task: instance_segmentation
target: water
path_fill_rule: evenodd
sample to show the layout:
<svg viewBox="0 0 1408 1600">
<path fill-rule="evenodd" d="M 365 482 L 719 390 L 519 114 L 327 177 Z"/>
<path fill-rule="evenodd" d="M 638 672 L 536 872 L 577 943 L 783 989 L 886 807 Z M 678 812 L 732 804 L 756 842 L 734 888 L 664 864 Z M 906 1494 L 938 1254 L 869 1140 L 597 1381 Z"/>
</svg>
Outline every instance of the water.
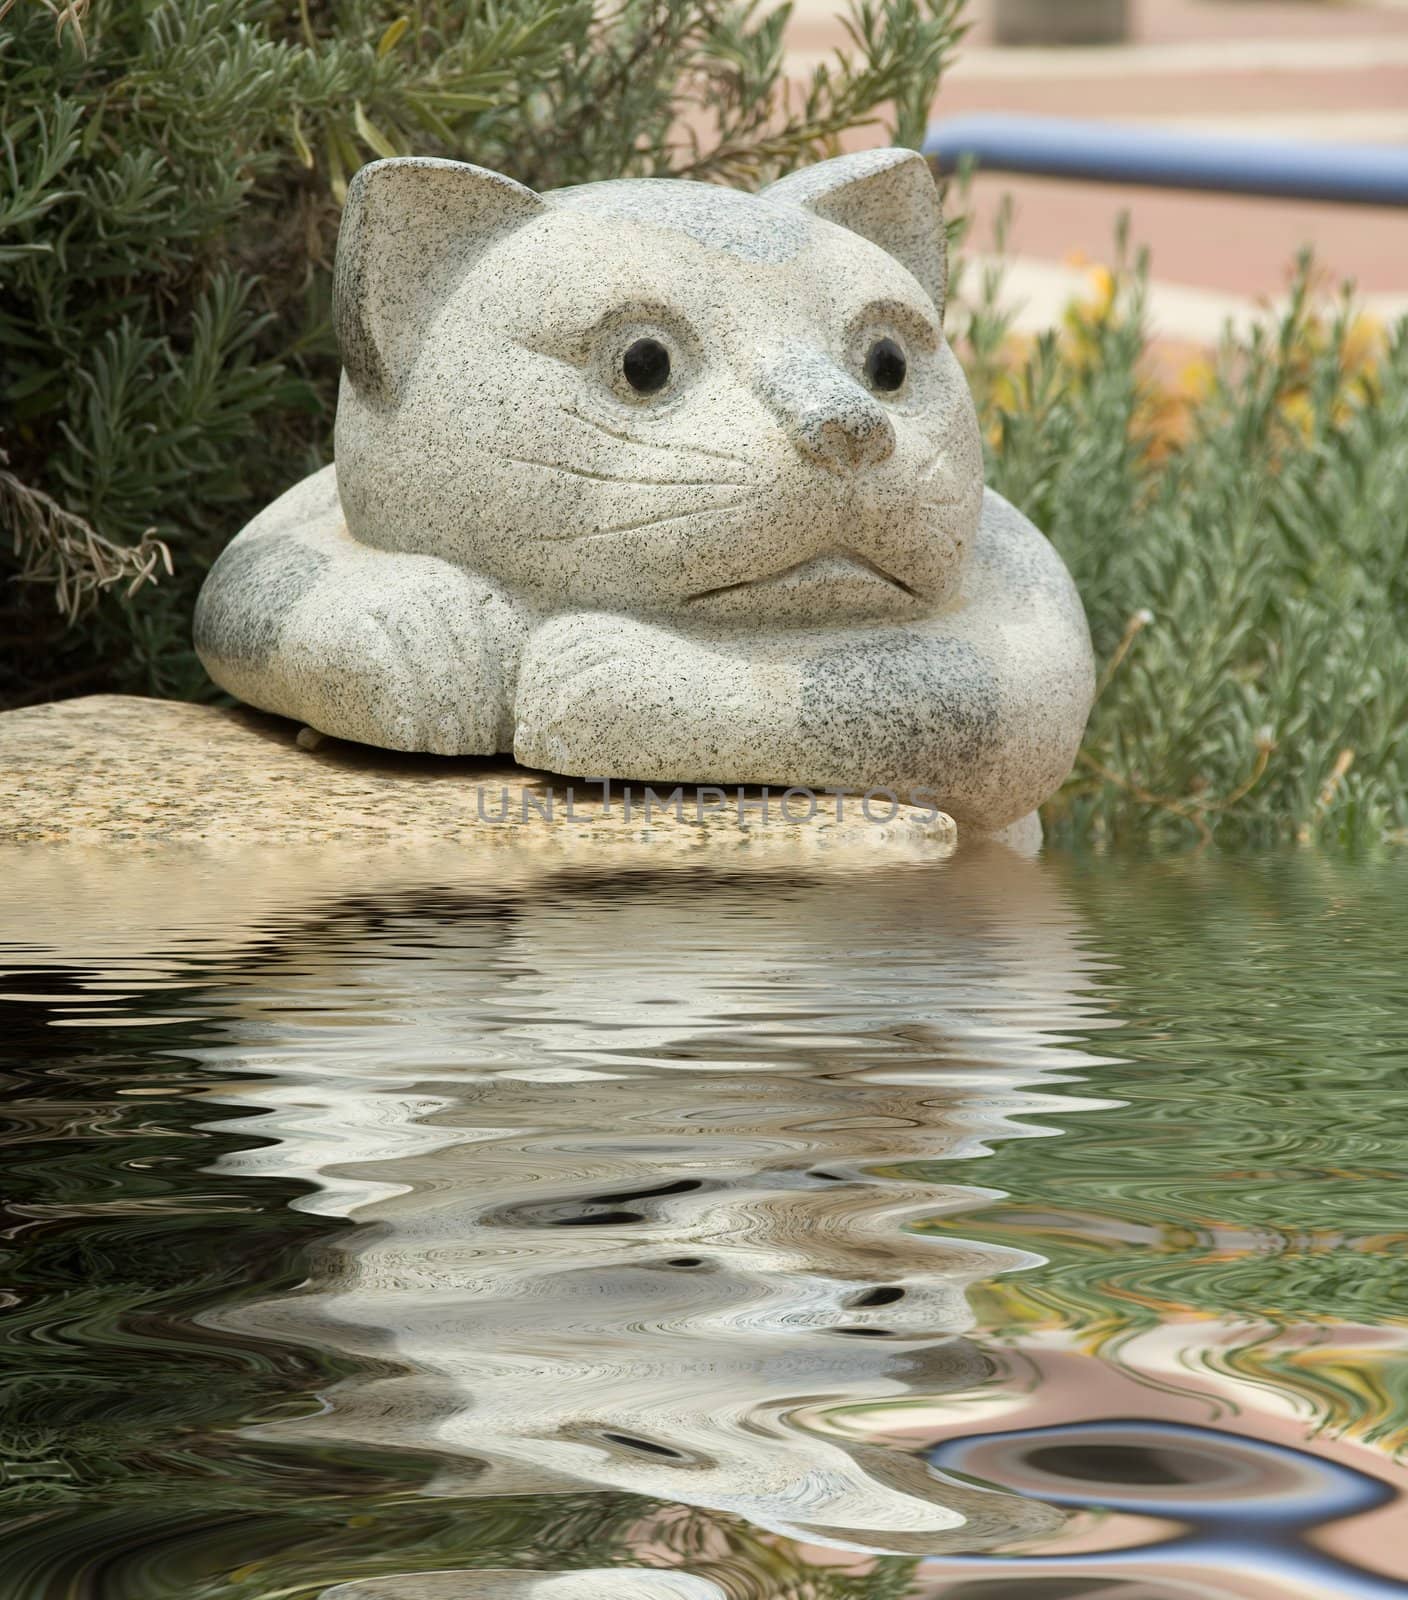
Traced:
<svg viewBox="0 0 1408 1600">
<path fill-rule="evenodd" d="M 1137 862 L 968 852 L 941 864 L 771 868 L 759 861 L 599 873 L 514 857 L 128 857 L 12 851 L 0 928 L 1 1056 L 9 1099 L 5 1600 L 459 1600 L 730 1599 L 1244 1600 L 1408 1595 L 1401 1447 L 1408 1435 L 1403 1141 L 1408 865 L 1336 863 L 1311 855 Z"/>
</svg>

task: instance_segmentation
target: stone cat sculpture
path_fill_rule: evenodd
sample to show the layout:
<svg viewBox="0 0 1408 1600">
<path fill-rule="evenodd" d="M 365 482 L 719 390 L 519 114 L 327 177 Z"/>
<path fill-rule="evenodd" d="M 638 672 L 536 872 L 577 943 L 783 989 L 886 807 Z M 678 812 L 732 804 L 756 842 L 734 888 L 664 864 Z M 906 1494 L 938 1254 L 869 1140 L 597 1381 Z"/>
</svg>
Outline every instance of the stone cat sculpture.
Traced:
<svg viewBox="0 0 1408 1600">
<path fill-rule="evenodd" d="M 1067 572 L 1041 533 L 983 484 L 979 429 L 965 379 L 941 332 L 947 265 L 939 197 L 921 156 L 890 148 L 828 160 L 753 194 L 675 180 L 601 182 L 543 195 L 476 166 L 416 158 L 371 163 L 351 183 L 336 265 L 336 326 L 345 368 L 336 422 L 335 464 L 303 481 L 255 518 L 215 563 L 196 608 L 195 645 L 214 681 L 241 699 L 343 738 L 405 751 L 513 755 L 524 764 L 567 774 L 678 782 L 922 791 L 964 825 L 994 831 L 1027 817 L 1068 773 L 1092 700 L 1093 668 L 1084 612 Z"/>
</svg>

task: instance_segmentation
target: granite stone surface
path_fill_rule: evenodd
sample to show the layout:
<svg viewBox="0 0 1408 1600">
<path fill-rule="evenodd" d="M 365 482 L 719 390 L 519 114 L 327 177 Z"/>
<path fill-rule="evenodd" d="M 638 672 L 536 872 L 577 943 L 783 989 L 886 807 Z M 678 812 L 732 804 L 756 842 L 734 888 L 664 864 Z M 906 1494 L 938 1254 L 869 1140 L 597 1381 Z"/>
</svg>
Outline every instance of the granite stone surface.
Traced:
<svg viewBox="0 0 1408 1600">
<path fill-rule="evenodd" d="M 325 847 L 353 847 L 352 876 L 372 876 L 368 847 L 400 847 L 389 865 L 395 877 L 406 872 L 406 849 L 463 844 L 472 858 L 520 847 L 534 858 L 607 859 L 616 847 L 632 860 L 695 856 L 738 865 L 857 854 L 891 860 L 942 858 L 955 847 L 956 826 L 945 813 L 856 796 L 822 796 L 811 814 L 807 797 L 759 794 L 683 785 L 677 798 L 665 789 L 566 780 L 505 761 L 399 754 L 300 733 L 296 724 L 254 712 L 122 696 L 93 696 L 0 715 L 0 845 L 123 845 L 126 851 L 196 844 L 249 856 L 251 847 L 320 847 L 309 870 L 322 879 L 339 870 Z M 12 857 L 6 869 L 11 888 L 25 878 Z"/>
<path fill-rule="evenodd" d="M 972 830 L 1024 825 L 1069 771 L 1092 699 L 1094 666 L 1081 602 L 1052 546 L 1015 509 L 984 489 L 978 424 L 963 374 L 943 337 L 944 225 L 929 169 L 915 152 L 880 149 L 819 164 L 754 195 L 675 180 L 604 182 L 543 195 L 475 166 L 416 158 L 371 163 L 353 179 L 339 243 L 335 314 L 345 368 L 336 426 L 336 464 L 297 485 L 253 521 L 217 561 L 197 606 L 196 645 L 213 679 L 241 700 L 349 741 L 445 756 L 507 754 L 535 769 L 663 783 L 885 787 L 936 805 Z"/>
</svg>

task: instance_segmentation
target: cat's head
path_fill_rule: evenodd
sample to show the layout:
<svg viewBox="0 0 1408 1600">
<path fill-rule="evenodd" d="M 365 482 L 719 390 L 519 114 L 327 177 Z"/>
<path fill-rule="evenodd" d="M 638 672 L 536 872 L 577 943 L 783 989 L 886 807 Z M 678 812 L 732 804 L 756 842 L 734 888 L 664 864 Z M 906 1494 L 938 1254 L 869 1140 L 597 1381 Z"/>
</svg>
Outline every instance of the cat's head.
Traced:
<svg viewBox="0 0 1408 1600">
<path fill-rule="evenodd" d="M 939 200 L 926 163 L 913 151 L 881 150 L 829 160 L 753 194 L 675 180 L 605 182 L 540 196 L 505 177 L 462 164 L 416 159 L 377 162 L 361 170 L 350 189 L 337 263 L 337 325 L 345 368 L 337 425 L 338 481 L 353 534 L 381 547 L 441 555 L 552 608 L 573 606 L 739 624 L 921 615 L 951 595 L 981 514 L 982 472 L 978 426 L 965 380 L 941 333 L 946 252 Z"/>
</svg>

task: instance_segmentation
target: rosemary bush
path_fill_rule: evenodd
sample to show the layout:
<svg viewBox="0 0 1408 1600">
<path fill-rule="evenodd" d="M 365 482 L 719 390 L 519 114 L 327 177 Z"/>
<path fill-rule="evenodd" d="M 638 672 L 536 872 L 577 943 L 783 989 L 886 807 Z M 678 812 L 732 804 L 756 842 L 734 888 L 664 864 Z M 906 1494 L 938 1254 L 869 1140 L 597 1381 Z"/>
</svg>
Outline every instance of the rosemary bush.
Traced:
<svg viewBox="0 0 1408 1600">
<path fill-rule="evenodd" d="M 990 273 L 952 320 L 985 422 L 988 481 L 1025 510 L 1059 547 L 1084 597 L 1102 670 L 1100 695 L 1074 777 L 1045 812 L 1049 836 L 1068 841 L 1259 845 L 1291 840 L 1359 846 L 1408 840 L 1408 323 L 1386 333 L 1363 327 L 1348 298 L 1318 309 L 1309 259 L 1300 262 L 1286 311 L 1246 338 L 1226 337 L 1195 393 L 1172 397 L 1151 374 L 1142 260 L 1108 275 L 1106 291 L 1016 357 Z"/>
<path fill-rule="evenodd" d="M 369 158 L 413 152 L 474 160 L 541 189 L 604 177 L 670 175 L 753 185 L 834 151 L 837 135 L 888 110 L 892 138 L 917 145 L 941 72 L 959 34 L 960 0 L 851 0 L 849 49 L 790 89 L 781 72 L 786 4 L 684 0 L 307 0 L 0 0 L 0 452 L 0 705 L 109 688 L 188 696 L 212 693 L 188 644 L 193 594 L 222 543 L 269 498 L 328 456 L 337 365 L 329 324 L 329 279 L 339 208 L 350 173 Z"/>
</svg>

